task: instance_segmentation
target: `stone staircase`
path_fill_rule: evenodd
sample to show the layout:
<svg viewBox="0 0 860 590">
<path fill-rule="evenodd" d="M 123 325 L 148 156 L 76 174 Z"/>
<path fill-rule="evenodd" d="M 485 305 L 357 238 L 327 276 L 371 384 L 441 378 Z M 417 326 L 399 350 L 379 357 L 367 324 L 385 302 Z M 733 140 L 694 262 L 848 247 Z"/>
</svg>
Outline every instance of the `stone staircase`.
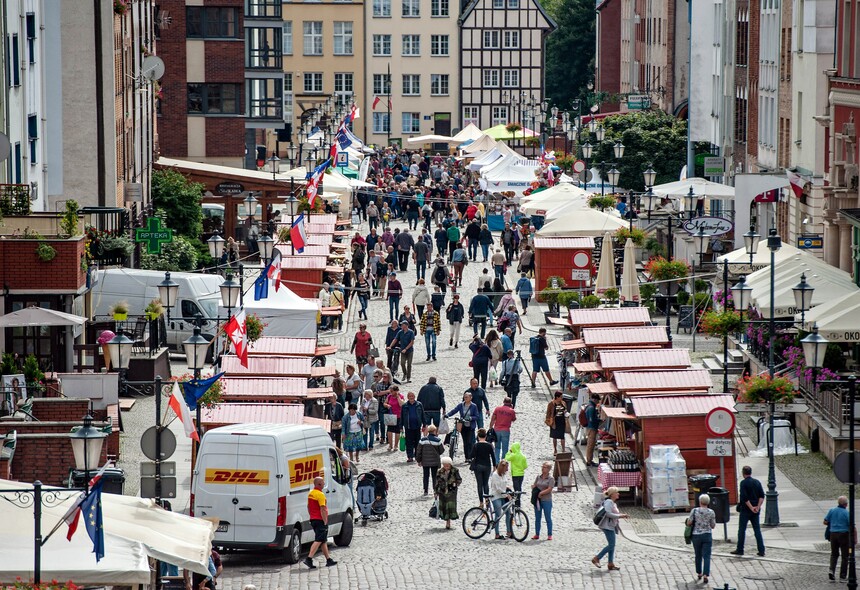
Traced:
<svg viewBox="0 0 860 590">
<path fill-rule="evenodd" d="M 741 375 L 743 371 L 744 359 L 743 353 L 739 350 L 733 349 L 728 350 L 728 374 L 733 375 Z M 714 358 L 707 358 L 703 359 L 704 368 L 708 369 L 712 375 L 722 375 L 724 371 L 723 358 L 723 353 L 721 351 L 714 354 Z"/>
</svg>

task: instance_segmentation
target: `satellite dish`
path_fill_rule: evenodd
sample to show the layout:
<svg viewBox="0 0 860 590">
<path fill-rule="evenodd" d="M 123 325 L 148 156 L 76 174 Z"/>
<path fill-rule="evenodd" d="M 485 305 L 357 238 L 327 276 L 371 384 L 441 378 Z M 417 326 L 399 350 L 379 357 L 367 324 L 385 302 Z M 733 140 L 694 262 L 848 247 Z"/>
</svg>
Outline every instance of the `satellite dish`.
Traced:
<svg viewBox="0 0 860 590">
<path fill-rule="evenodd" d="M 0 162 L 7 160 L 10 154 L 11 148 L 10 140 L 6 134 L 0 133 Z"/>
<path fill-rule="evenodd" d="M 141 76 L 149 81 L 161 79 L 165 72 L 165 66 L 163 60 L 157 56 L 147 56 L 143 61 L 141 67 Z"/>
</svg>

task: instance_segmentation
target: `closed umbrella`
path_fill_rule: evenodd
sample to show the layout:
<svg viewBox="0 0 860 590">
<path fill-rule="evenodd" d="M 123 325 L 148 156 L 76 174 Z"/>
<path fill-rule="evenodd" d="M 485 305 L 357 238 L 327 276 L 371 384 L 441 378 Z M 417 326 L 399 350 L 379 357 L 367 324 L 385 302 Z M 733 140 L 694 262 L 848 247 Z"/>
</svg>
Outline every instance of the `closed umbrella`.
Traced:
<svg viewBox="0 0 860 590">
<path fill-rule="evenodd" d="M 612 244 L 612 239 L 609 233 L 605 233 L 603 239 L 601 255 L 595 287 L 595 293 L 601 294 L 610 289 L 614 289 L 617 287 L 615 273 Z"/>
<path fill-rule="evenodd" d="M 635 267 L 636 263 L 635 258 L 635 247 L 631 238 L 627 238 L 625 245 L 621 281 L 620 299 L 622 302 L 627 301 L 640 302 L 640 290 Z"/>
</svg>

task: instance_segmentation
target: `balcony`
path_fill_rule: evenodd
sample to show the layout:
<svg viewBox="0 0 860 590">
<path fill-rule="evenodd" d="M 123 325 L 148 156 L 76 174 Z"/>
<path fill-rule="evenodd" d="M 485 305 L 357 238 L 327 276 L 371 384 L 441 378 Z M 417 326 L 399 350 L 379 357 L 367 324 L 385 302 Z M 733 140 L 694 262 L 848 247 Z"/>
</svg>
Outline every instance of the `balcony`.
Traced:
<svg viewBox="0 0 860 590">
<path fill-rule="evenodd" d="M 282 17 L 282 0 L 246 0 L 245 5 L 245 12 L 244 16 L 246 20 L 258 19 L 265 20 L 280 20 Z"/>
<path fill-rule="evenodd" d="M 283 53 L 282 49 L 283 37 L 282 28 L 260 27 L 247 26 L 245 29 L 246 33 L 246 50 L 245 65 L 246 69 L 258 71 L 263 70 L 270 70 L 282 76 Z"/>
<path fill-rule="evenodd" d="M 260 122 L 282 123 L 284 110 L 283 99 L 283 78 L 252 78 L 246 80 L 248 103 L 248 118 Z"/>
</svg>

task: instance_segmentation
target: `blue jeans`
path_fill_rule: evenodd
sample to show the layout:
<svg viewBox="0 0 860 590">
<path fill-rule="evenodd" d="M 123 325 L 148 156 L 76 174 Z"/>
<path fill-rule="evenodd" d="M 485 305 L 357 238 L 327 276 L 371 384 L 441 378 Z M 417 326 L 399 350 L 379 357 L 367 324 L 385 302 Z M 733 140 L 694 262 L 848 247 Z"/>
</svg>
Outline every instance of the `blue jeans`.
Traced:
<svg viewBox="0 0 860 590">
<path fill-rule="evenodd" d="M 710 566 L 712 546 L 712 533 L 704 533 L 702 534 L 693 534 L 692 539 L 695 555 L 695 568 L 698 575 L 710 576 Z"/>
<path fill-rule="evenodd" d="M 494 518 L 502 512 L 503 505 L 507 502 L 506 498 L 492 499 L 493 514 Z M 511 533 L 512 513 L 509 511 L 506 516 L 506 531 L 509 536 Z M 495 533 L 497 536 L 500 534 L 499 527 L 500 518 L 495 524 Z"/>
<path fill-rule="evenodd" d="M 426 274 L 427 262 L 425 261 L 416 261 L 416 279 L 426 278 Z"/>
<path fill-rule="evenodd" d="M 400 301 L 400 297 L 389 296 L 389 303 L 390 321 L 394 320 L 398 318 L 399 307 Z"/>
<path fill-rule="evenodd" d="M 748 522 L 752 524 L 755 537 L 757 544 L 757 549 L 759 553 L 765 553 L 765 549 L 759 521 L 760 519 L 760 513 L 753 513 L 745 507 L 739 514 L 739 524 L 737 545 L 736 550 L 743 554 L 744 548 L 746 531 Z"/>
<path fill-rule="evenodd" d="M 359 295 L 358 297 L 360 305 L 360 310 L 359 315 L 362 316 L 362 315 L 366 317 L 366 313 L 368 302 L 368 298 L 363 295 Z"/>
<path fill-rule="evenodd" d="M 426 348 L 427 356 L 435 358 L 436 354 L 436 347 L 437 339 L 436 334 L 434 330 L 428 328 L 424 335 Z"/>
<path fill-rule="evenodd" d="M 553 527 L 551 514 L 552 514 L 552 500 L 540 500 L 538 504 L 535 507 L 535 536 L 539 536 L 541 527 L 541 515 L 543 515 L 546 521 L 547 533 L 551 537 L 553 533 Z"/>
<path fill-rule="evenodd" d="M 614 562 L 614 555 L 616 540 L 616 533 L 614 529 L 602 529 L 607 540 L 607 544 L 596 557 L 599 561 L 604 555 L 608 555 L 608 562 Z"/>
<path fill-rule="evenodd" d="M 428 427 L 431 423 L 438 428 L 441 418 L 440 413 L 441 415 L 441 410 L 424 410 L 424 425 Z"/>
<path fill-rule="evenodd" d="M 495 454 L 497 463 L 507 454 L 509 448 L 510 436 L 510 431 L 504 431 L 496 430 Z"/>
<path fill-rule="evenodd" d="M 378 435 L 379 421 L 371 422 L 366 432 L 366 445 L 368 449 L 373 449 L 375 439 Z"/>
<path fill-rule="evenodd" d="M 470 238 L 468 241 L 468 254 L 470 259 L 474 261 L 477 256 L 478 247 L 479 243 L 476 238 Z"/>
<path fill-rule="evenodd" d="M 483 260 L 485 263 L 488 259 L 489 253 L 489 248 L 490 244 L 480 244 L 483 256 Z"/>
<path fill-rule="evenodd" d="M 504 266 L 500 265 L 494 265 L 494 269 L 495 275 L 499 280 L 503 282 L 504 280 Z"/>
</svg>

